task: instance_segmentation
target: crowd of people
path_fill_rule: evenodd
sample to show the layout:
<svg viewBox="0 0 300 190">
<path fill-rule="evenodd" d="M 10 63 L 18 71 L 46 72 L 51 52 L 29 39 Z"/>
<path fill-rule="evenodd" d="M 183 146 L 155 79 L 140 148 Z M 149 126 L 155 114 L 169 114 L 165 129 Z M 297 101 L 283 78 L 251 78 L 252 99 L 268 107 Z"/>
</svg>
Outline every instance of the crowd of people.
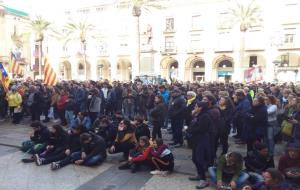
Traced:
<svg viewBox="0 0 300 190">
<path fill-rule="evenodd" d="M 188 147 L 192 149 L 192 159 L 198 174 L 188 179 L 200 182 L 195 188 L 200 189 L 209 186 L 209 181 L 219 189 L 268 190 L 291 190 L 300 188 L 300 87 L 293 84 L 287 84 L 255 83 L 251 84 L 231 83 L 203 83 L 143 84 L 139 79 L 129 83 L 103 81 L 99 82 L 91 81 L 80 82 L 74 81 L 61 82 L 55 86 L 44 86 L 41 81 L 12 82 L 9 92 L 0 87 L 0 117 L 2 121 L 10 117 L 13 124 L 19 124 L 25 117 L 31 117 L 33 132 L 29 140 L 22 144 L 22 151 L 27 152 L 30 156 L 21 161 L 26 162 L 35 162 L 37 166 L 51 164 L 51 169 L 56 170 L 72 163 L 79 165 L 92 166 L 100 164 L 105 161 L 108 154 L 123 153 L 119 169 L 123 170 L 128 169 L 134 174 L 144 166 L 150 167 L 151 174 L 164 176 L 173 171 L 174 167 L 174 157 L 171 149 L 183 147 L 185 141 Z M 229 134 L 234 134 L 234 143 L 246 146 L 246 156 L 231 149 L 228 142 Z M 162 128 L 172 135 L 172 142 L 167 145 L 163 140 Z M 276 143 L 284 144 L 286 151 L 278 153 L 275 148 Z M 281 154 L 278 164 L 273 162 L 275 154 Z M 46 125 L 51 119 L 55 124 L 49 128 Z"/>
</svg>

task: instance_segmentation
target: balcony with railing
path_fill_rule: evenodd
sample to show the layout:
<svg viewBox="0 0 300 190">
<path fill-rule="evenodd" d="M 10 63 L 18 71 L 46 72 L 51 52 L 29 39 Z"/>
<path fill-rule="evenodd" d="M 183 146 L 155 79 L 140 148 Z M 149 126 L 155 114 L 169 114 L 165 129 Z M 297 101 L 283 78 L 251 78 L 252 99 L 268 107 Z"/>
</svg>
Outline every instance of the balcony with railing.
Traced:
<svg viewBox="0 0 300 190">
<path fill-rule="evenodd" d="M 161 46 L 160 51 L 162 55 L 172 55 L 177 54 L 177 47 L 175 46 Z"/>
</svg>

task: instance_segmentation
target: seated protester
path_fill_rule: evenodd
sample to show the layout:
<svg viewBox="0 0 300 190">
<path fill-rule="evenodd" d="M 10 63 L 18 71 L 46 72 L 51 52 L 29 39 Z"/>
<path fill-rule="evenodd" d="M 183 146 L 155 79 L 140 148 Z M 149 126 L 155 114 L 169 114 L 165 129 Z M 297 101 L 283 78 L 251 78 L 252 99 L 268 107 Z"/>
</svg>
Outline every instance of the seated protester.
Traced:
<svg viewBox="0 0 300 190">
<path fill-rule="evenodd" d="M 107 147 L 111 147 L 116 137 L 117 133 L 117 128 L 114 127 L 109 120 L 105 117 L 101 117 L 97 118 L 93 125 L 93 132 L 101 136 L 105 140 Z"/>
<path fill-rule="evenodd" d="M 103 138 L 93 133 L 84 133 L 80 135 L 81 151 L 73 153 L 71 156 L 71 162 L 73 162 L 78 165 L 92 166 L 100 164 L 105 160 L 107 156 L 106 151 L 106 146 L 105 142 Z"/>
<path fill-rule="evenodd" d="M 140 137 L 138 146 L 134 149 L 130 151 L 129 155 L 128 162 L 127 162 L 119 167 L 120 170 L 127 169 L 131 169 L 131 172 L 134 173 L 139 169 L 141 165 L 146 165 L 150 166 L 152 165 L 150 157 L 151 157 L 151 149 L 152 149 L 150 145 L 149 138 L 145 136 L 141 136 L 143 137 Z"/>
<path fill-rule="evenodd" d="M 174 166 L 174 158 L 172 152 L 168 149 L 167 145 L 164 144 L 162 139 L 156 139 L 153 143 L 153 147 L 151 151 L 152 161 L 156 169 L 156 170 L 150 172 L 151 174 L 156 175 L 163 175 L 163 176 L 171 172 L 173 172 Z"/>
<path fill-rule="evenodd" d="M 300 185 L 300 143 L 292 143 L 288 145 L 287 152 L 285 155 L 281 156 L 279 160 L 278 167 L 279 171 L 290 181 L 295 184 Z"/>
<path fill-rule="evenodd" d="M 32 127 L 34 131 L 33 132 L 30 136 L 30 140 L 28 141 L 23 142 L 22 145 L 21 149 L 22 151 L 33 155 L 39 153 L 41 153 L 45 148 L 49 140 L 50 136 L 50 132 L 46 126 L 44 125 L 39 121 L 34 121 L 30 126 Z M 32 156 L 31 158 L 27 159 L 22 159 L 22 162 L 26 162 L 24 163 L 30 162 L 34 162 L 34 157 Z"/>
<path fill-rule="evenodd" d="M 230 152 L 222 156 L 218 159 L 217 167 L 211 167 L 208 169 L 211 179 L 212 182 L 216 184 L 218 189 L 222 187 L 224 185 L 224 181 L 229 182 L 229 186 L 233 189 L 236 189 L 242 187 L 248 178 L 249 176 L 248 174 L 242 171 L 243 165 L 243 158 L 241 154 L 236 152 Z"/>
<path fill-rule="evenodd" d="M 262 173 L 268 168 L 273 168 L 274 166 L 274 161 L 273 157 L 269 156 L 267 145 L 266 145 L 262 143 L 259 142 L 255 143 L 252 151 L 248 152 L 246 157 L 244 158 L 245 162 L 245 166 L 247 170 L 249 175 L 250 175 L 250 179 L 251 183 L 255 184 L 260 182 L 263 181 Z"/>
<path fill-rule="evenodd" d="M 116 112 L 115 114 L 111 116 L 112 124 L 114 127 L 118 128 L 119 123 L 120 123 L 124 118 L 122 114 L 122 112 Z"/>
<path fill-rule="evenodd" d="M 253 185 L 254 186 L 248 186 L 248 185 L 242 188 L 244 189 L 241 190 L 295 190 L 286 180 L 285 182 L 283 175 L 277 170 L 273 168 L 268 168 L 263 174 L 263 179 L 264 179 L 261 183 Z"/>
<path fill-rule="evenodd" d="M 120 161 L 123 161 L 128 160 L 129 152 L 129 151 L 135 147 L 136 139 L 134 133 L 134 131 L 131 125 L 130 121 L 125 119 L 126 120 L 122 120 L 119 124 L 116 138 L 109 150 L 109 153 L 112 154 L 123 152 L 123 160 Z"/>
<path fill-rule="evenodd" d="M 71 124 L 71 128 L 74 128 L 79 125 L 83 125 L 85 129 L 86 130 L 88 131 L 89 130 L 93 127 L 92 126 L 91 120 L 87 113 L 79 112 L 77 115 L 77 117 L 73 119 L 72 123 Z"/>
<path fill-rule="evenodd" d="M 65 154 L 65 151 L 68 145 L 69 141 L 69 137 L 67 133 L 68 132 L 65 132 L 61 125 L 53 125 L 50 130 L 51 134 L 49 141 L 49 143 L 46 147 L 46 149 L 43 153 L 39 154 L 35 154 L 35 161 L 37 166 L 45 165 L 57 160 L 64 158 Z"/>
<path fill-rule="evenodd" d="M 69 131 L 69 142 L 67 147 L 65 151 L 60 154 L 56 156 L 46 158 L 46 161 L 44 162 L 51 162 L 51 169 L 54 170 L 58 169 L 70 163 L 72 153 L 80 151 L 81 147 L 80 142 L 80 135 L 84 132 L 84 128 L 82 125 L 78 125 L 77 127 Z"/>
<path fill-rule="evenodd" d="M 136 140 L 140 140 L 138 139 L 142 136 L 145 136 L 149 138 L 150 140 L 150 130 L 148 125 L 144 123 L 144 121 L 143 117 L 139 116 L 136 116 L 134 122 L 135 130 L 135 134 Z"/>
</svg>

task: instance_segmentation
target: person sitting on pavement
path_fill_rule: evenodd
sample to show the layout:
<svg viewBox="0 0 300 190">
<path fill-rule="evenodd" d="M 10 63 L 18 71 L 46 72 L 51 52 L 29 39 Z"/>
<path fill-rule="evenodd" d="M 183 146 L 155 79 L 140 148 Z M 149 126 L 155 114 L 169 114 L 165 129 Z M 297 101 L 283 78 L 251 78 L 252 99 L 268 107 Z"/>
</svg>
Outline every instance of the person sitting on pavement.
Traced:
<svg viewBox="0 0 300 190">
<path fill-rule="evenodd" d="M 84 127 L 87 131 L 91 129 L 92 127 L 91 119 L 90 118 L 87 113 L 79 112 L 77 115 L 77 117 L 73 119 L 72 123 L 71 124 L 71 128 L 74 128 L 79 125 L 83 125 Z"/>
<path fill-rule="evenodd" d="M 21 149 L 22 151 L 33 155 L 39 153 L 41 153 L 45 148 L 49 141 L 50 137 L 50 132 L 48 128 L 39 121 L 35 121 L 29 125 L 33 128 L 33 132 L 30 136 L 30 140 L 23 142 L 22 145 Z M 27 159 L 25 158 L 21 160 L 25 163 L 30 162 L 34 162 L 34 157 L 32 156 L 31 158 Z"/>
<path fill-rule="evenodd" d="M 134 121 L 134 125 L 133 125 L 135 128 L 135 136 L 138 141 L 139 139 L 139 138 L 143 136 L 147 136 L 150 140 L 150 130 L 148 125 L 144 123 L 144 121 L 143 117 L 139 116 L 136 116 Z"/>
<path fill-rule="evenodd" d="M 297 186 L 300 187 L 300 143 L 292 143 L 288 145 L 287 152 L 285 155 L 281 156 L 279 160 L 278 167 L 279 170 L 287 179 L 288 180 Z"/>
<path fill-rule="evenodd" d="M 93 133 L 84 133 L 80 135 L 81 150 L 80 152 L 76 152 L 71 155 L 72 159 L 73 162 L 77 165 L 93 166 L 101 164 L 106 158 L 107 157 L 105 140 L 101 137 Z"/>
<path fill-rule="evenodd" d="M 289 183 L 285 180 L 284 179 L 283 175 L 277 170 L 273 168 L 268 168 L 263 174 L 263 180 L 262 182 L 251 186 L 247 185 L 242 188 L 242 190 L 295 190 L 290 183 Z"/>
<path fill-rule="evenodd" d="M 140 166 L 143 165 L 152 166 L 151 157 L 151 151 L 152 149 L 150 145 L 149 138 L 145 136 L 141 136 L 143 137 L 140 137 L 138 146 L 134 149 L 130 150 L 128 161 L 124 164 L 119 167 L 120 170 L 129 169 L 131 169 L 131 172 L 134 173 L 139 170 Z"/>
<path fill-rule="evenodd" d="M 83 126 L 82 125 L 78 125 L 76 128 L 72 129 L 69 133 L 69 142 L 66 149 L 63 153 L 58 155 L 50 160 L 48 157 L 48 161 L 52 161 L 51 164 L 51 169 L 54 170 L 58 169 L 65 166 L 68 163 L 70 163 L 72 153 L 80 151 L 81 147 L 80 140 L 80 136 L 85 130 Z"/>
<path fill-rule="evenodd" d="M 172 153 L 168 147 L 164 144 L 162 139 L 156 139 L 153 143 L 153 147 L 151 151 L 152 161 L 153 165 L 155 166 L 156 170 L 150 172 L 151 174 L 156 175 L 162 175 L 164 176 L 169 173 L 173 172 L 174 168 L 174 157 Z"/>
<path fill-rule="evenodd" d="M 136 139 L 134 133 L 134 131 L 129 120 L 123 119 L 119 124 L 116 138 L 112 145 L 109 149 L 109 153 L 112 154 L 123 152 L 123 159 L 120 161 L 124 161 L 128 160 L 129 152 L 130 150 L 134 148 L 136 143 Z"/>
<path fill-rule="evenodd" d="M 111 147 L 116 137 L 117 133 L 117 128 L 112 125 L 112 124 L 107 117 L 100 116 L 102 117 L 98 117 L 94 123 L 92 129 L 93 127 L 93 132 L 105 139 L 105 140 L 107 147 Z"/>
<path fill-rule="evenodd" d="M 64 154 L 69 142 L 69 137 L 66 131 L 65 132 L 61 125 L 53 125 L 50 129 L 51 135 L 49 140 L 49 144 L 46 146 L 46 150 L 42 153 L 33 155 L 35 156 L 35 161 L 37 166 L 45 165 L 51 163 L 51 162 L 61 158 L 63 158 Z"/>
<path fill-rule="evenodd" d="M 250 176 L 249 181 L 254 184 L 259 183 L 264 180 L 263 179 L 262 173 L 268 168 L 274 168 L 274 161 L 273 157 L 269 155 L 269 151 L 268 150 L 267 145 L 259 142 L 256 142 L 254 145 L 253 150 L 247 153 L 247 156 L 244 158 L 245 162 L 245 166 L 247 171 Z"/>
<path fill-rule="evenodd" d="M 227 184 L 223 183 L 229 181 L 229 187 L 234 190 L 234 189 L 241 188 L 244 184 L 248 178 L 249 176 L 248 174 L 242 171 L 243 165 L 243 158 L 241 154 L 236 152 L 230 152 L 222 156 L 219 159 L 216 167 L 211 167 L 208 169 L 211 179 L 211 181 L 215 184 L 216 184 L 218 189 Z"/>
</svg>

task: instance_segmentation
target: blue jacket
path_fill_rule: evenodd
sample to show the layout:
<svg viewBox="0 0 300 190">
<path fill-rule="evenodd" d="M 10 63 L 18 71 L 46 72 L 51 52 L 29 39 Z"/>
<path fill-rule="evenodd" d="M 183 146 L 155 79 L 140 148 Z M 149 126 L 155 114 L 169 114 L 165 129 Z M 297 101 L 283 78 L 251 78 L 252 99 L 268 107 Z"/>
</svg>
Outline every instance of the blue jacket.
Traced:
<svg viewBox="0 0 300 190">
<path fill-rule="evenodd" d="M 83 125 L 86 130 L 90 130 L 92 126 L 91 120 L 90 117 L 86 116 L 87 117 L 83 117 L 85 118 L 81 121 L 78 117 L 74 119 L 73 120 L 71 123 L 71 128 L 73 128 L 73 129 L 77 127 L 75 126 L 81 125 L 79 124 Z"/>
<path fill-rule="evenodd" d="M 163 92 L 158 93 L 163 97 L 164 101 L 165 104 L 168 105 L 170 97 L 170 95 L 169 91 L 166 90 Z"/>
</svg>

